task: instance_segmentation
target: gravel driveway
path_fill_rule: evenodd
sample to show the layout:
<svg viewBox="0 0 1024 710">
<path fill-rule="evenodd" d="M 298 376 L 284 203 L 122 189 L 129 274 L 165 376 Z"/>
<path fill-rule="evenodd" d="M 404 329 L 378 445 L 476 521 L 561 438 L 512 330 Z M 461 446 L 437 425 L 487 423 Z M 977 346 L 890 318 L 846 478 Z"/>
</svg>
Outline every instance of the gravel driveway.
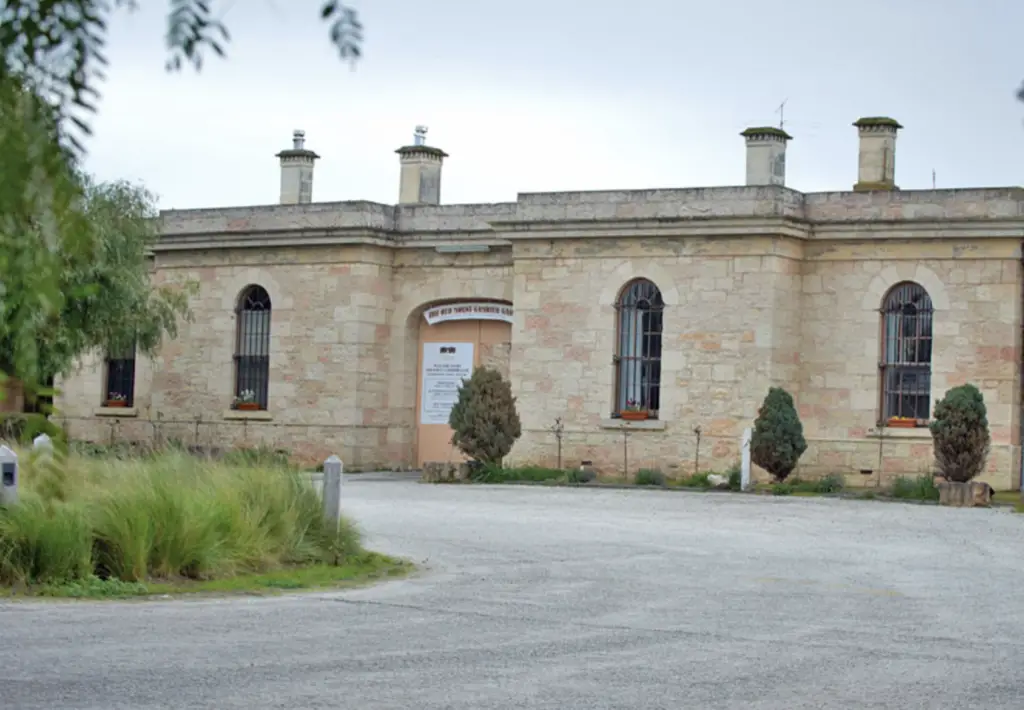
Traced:
<svg viewBox="0 0 1024 710">
<path fill-rule="evenodd" d="M 829 708 L 942 708 L 1021 709 L 1024 700 L 1024 516 L 996 510 L 960 510 L 871 502 L 630 491 L 421 485 L 408 481 L 355 475 L 345 481 L 345 508 L 363 527 L 370 547 L 413 558 L 424 570 L 413 578 L 355 591 L 262 598 L 114 603 L 0 603 L 0 706 L 6 709 L 305 708 L 401 709 L 580 708 L 766 709 Z"/>
</svg>

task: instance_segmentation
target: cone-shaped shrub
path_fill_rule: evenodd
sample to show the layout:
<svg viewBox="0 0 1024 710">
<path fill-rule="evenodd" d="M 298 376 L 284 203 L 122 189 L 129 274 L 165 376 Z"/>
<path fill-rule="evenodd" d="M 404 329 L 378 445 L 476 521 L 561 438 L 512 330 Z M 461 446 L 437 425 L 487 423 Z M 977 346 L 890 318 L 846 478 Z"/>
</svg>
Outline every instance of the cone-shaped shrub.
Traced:
<svg viewBox="0 0 1024 710">
<path fill-rule="evenodd" d="M 476 368 L 469 379 L 465 380 L 459 390 L 458 399 L 450 414 L 449 424 L 453 430 L 452 443 L 471 459 L 488 465 L 499 465 L 521 434 L 521 425 L 510 385 L 498 372 L 485 368 Z"/>
<path fill-rule="evenodd" d="M 754 463 L 764 469 L 776 480 L 781 482 L 794 470 L 800 457 L 807 448 L 801 423 L 791 395 L 783 388 L 771 387 L 759 411 L 752 434 L 751 445 L 751 458 Z"/>
<path fill-rule="evenodd" d="M 984 470 L 990 447 L 990 434 L 987 419 L 987 412 L 982 393 L 972 383 L 949 389 L 943 399 L 935 405 L 934 419 L 930 426 L 933 437 L 934 452 L 938 468 L 946 479 L 955 482 L 968 482 Z"/>
</svg>

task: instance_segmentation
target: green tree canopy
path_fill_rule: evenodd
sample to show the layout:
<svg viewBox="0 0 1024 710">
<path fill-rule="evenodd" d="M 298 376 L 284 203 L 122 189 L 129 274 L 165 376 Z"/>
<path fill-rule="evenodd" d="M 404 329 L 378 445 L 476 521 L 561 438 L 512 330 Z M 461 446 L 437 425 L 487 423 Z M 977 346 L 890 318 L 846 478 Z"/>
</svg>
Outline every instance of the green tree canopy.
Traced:
<svg viewBox="0 0 1024 710">
<path fill-rule="evenodd" d="M 32 392 L 72 369 L 78 357 L 95 348 L 121 352 L 135 345 L 141 353 L 152 354 L 165 336 L 176 336 L 179 318 L 188 317 L 188 290 L 152 285 L 150 279 L 150 250 L 159 233 L 154 197 L 142 187 L 123 182 L 96 183 L 80 170 L 73 155 L 59 143 L 56 112 L 35 94 L 13 81 L 0 81 L 0 155 L 4 156 L 4 179 L 0 187 L 0 371 L 21 381 Z"/>
</svg>

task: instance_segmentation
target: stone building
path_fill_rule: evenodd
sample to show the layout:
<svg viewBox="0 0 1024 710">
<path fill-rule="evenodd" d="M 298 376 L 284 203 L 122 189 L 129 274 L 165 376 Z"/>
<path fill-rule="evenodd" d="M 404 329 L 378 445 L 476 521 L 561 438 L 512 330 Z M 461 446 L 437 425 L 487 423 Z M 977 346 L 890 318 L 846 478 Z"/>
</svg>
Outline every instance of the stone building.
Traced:
<svg viewBox="0 0 1024 710">
<path fill-rule="evenodd" d="M 425 129 L 418 129 L 413 144 L 399 149 L 401 176 L 398 204 L 311 201 L 315 155 L 297 131 L 293 147 L 280 153 L 281 199 L 278 205 L 165 211 L 152 274 L 158 283 L 198 282 L 193 322 L 154 359 L 92 357 L 65 383 L 59 403 L 73 436 L 97 439 L 178 439 L 208 445 L 270 445 L 310 460 L 338 452 L 352 468 L 407 467 L 455 459 L 446 422 L 457 381 L 474 365 L 493 366 L 510 376 L 524 429 L 511 460 L 554 465 L 558 446 L 550 428 L 561 419 L 565 464 L 588 460 L 609 471 L 657 466 L 671 476 L 703 468 L 723 469 L 738 459 L 741 435 L 771 385 L 787 387 L 797 401 L 809 444 L 799 475 L 844 474 L 851 485 L 932 471 L 930 434 L 923 425 L 946 388 L 969 381 L 980 387 L 987 402 L 993 442 L 986 479 L 998 489 L 1018 488 L 1020 480 L 1023 191 L 1019 188 L 900 191 L 894 181 L 897 122 L 886 117 L 859 119 L 859 170 L 852 190 L 805 194 L 784 186 L 787 133 L 772 127 L 745 130 L 747 165 L 745 186 L 683 189 L 520 194 L 513 203 L 443 205 L 439 197 L 444 152 L 425 143 Z M 648 417 L 628 422 L 620 414 L 631 402 Z"/>
</svg>

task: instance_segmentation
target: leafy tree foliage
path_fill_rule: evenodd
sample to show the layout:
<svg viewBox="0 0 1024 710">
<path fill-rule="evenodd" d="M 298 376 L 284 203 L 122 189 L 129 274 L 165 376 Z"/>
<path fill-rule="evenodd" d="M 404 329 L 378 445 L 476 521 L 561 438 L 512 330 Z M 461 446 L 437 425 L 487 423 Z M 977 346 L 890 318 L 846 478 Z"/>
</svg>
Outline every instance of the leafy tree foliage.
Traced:
<svg viewBox="0 0 1024 710">
<path fill-rule="evenodd" d="M 792 396 L 783 388 L 771 387 L 764 401 L 756 419 L 751 441 L 751 460 L 770 474 L 776 481 L 783 482 L 795 468 L 807 446 L 802 427 Z"/>
<path fill-rule="evenodd" d="M 54 378 L 69 372 L 80 355 L 97 348 L 120 352 L 135 346 L 141 354 L 152 354 L 165 336 L 175 337 L 179 318 L 188 317 L 188 291 L 150 284 L 149 251 L 156 238 L 158 226 L 153 196 L 144 189 L 124 182 L 96 184 L 78 168 L 73 155 L 57 140 L 57 113 L 24 85 L 0 81 L 0 152 L 4 157 L 5 179 L 0 187 L 0 371 L 20 381 L 25 389 L 33 394 L 52 384 Z"/>
<path fill-rule="evenodd" d="M 28 80 L 35 91 L 72 122 L 76 130 L 69 133 L 68 138 L 77 151 L 83 148 L 79 137 L 90 132 L 84 114 L 94 112 L 99 94 L 97 86 L 108 63 L 105 52 L 108 21 L 114 12 L 136 10 L 141 0 L 4 0 L 0 10 L 0 81 L 15 75 Z M 213 0 L 166 0 L 168 7 L 166 39 L 169 55 L 166 68 L 174 72 L 187 63 L 200 70 L 207 50 L 223 57 L 230 38 L 227 27 L 219 20 Z M 342 59 L 357 61 L 361 55 L 362 26 L 354 9 L 336 0 L 328 0 L 321 4 L 320 18 L 330 24 L 329 37 Z"/>
<path fill-rule="evenodd" d="M 941 472 L 948 480 L 956 482 L 969 482 L 984 470 L 990 448 L 990 434 L 987 419 L 987 411 L 982 394 L 972 383 L 949 389 L 943 399 L 936 403 L 933 421 L 930 425 L 936 462 Z"/>
<path fill-rule="evenodd" d="M 521 426 L 510 384 L 496 371 L 483 367 L 475 369 L 471 377 L 464 381 L 459 390 L 458 399 L 450 415 L 449 424 L 453 430 L 452 443 L 473 460 L 486 465 L 499 465 L 521 435 Z"/>
</svg>

